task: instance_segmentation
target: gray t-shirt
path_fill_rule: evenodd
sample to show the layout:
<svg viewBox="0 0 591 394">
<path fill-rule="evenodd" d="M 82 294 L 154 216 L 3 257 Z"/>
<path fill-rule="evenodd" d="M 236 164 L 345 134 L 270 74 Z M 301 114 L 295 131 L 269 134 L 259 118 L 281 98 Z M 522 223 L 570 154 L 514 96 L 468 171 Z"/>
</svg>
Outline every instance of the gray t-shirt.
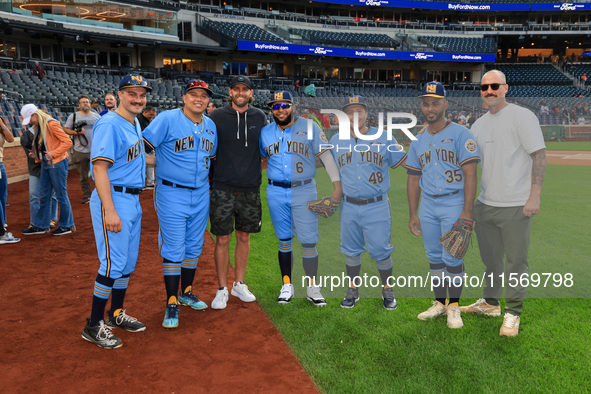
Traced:
<svg viewBox="0 0 591 394">
<path fill-rule="evenodd" d="M 86 153 L 90 153 L 91 149 L 92 133 L 93 126 L 98 119 L 100 119 L 100 115 L 92 112 L 87 115 L 81 114 L 80 112 L 76 112 L 76 123 L 83 120 L 87 122 L 87 124 L 84 128 L 84 136 L 86 140 L 80 136 L 73 136 L 74 146 L 74 150 L 79 152 Z M 73 129 L 74 123 L 74 114 L 71 114 L 68 118 L 65 124 L 65 128 Z"/>
<path fill-rule="evenodd" d="M 544 138 L 537 118 L 532 111 L 514 104 L 509 104 L 496 114 L 487 113 L 478 119 L 473 125 L 471 130 L 476 140 L 480 152 L 482 171 L 480 184 L 481 190 L 478 200 L 487 205 L 499 207 L 507 207 L 524 206 L 528 199 L 531 189 L 531 176 L 533 160 L 529 154 L 545 148 Z"/>
</svg>

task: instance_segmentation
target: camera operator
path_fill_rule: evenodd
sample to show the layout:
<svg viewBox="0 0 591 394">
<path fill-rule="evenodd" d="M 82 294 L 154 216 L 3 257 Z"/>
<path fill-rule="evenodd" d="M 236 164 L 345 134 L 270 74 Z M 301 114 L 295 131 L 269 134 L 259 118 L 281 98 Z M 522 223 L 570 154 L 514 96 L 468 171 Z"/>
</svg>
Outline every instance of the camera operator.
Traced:
<svg viewBox="0 0 591 394">
<path fill-rule="evenodd" d="M 91 188 L 89 180 L 90 158 L 93 125 L 101 117 L 96 113 L 91 111 L 90 101 L 89 97 L 85 95 L 81 95 L 78 100 L 78 111 L 70 115 L 67 120 L 64 128 L 65 132 L 73 137 L 74 144 L 72 156 L 72 163 L 77 169 L 80 175 L 80 183 L 84 197 L 81 202 L 86 205 L 89 202 L 91 194 Z"/>
</svg>

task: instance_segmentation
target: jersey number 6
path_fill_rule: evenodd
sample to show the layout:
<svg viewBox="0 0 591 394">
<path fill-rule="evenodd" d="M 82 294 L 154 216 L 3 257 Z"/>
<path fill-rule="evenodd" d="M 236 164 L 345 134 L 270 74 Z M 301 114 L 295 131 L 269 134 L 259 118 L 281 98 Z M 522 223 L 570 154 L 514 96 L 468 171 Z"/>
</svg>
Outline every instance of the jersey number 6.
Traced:
<svg viewBox="0 0 591 394">
<path fill-rule="evenodd" d="M 446 177 L 446 182 L 452 184 L 450 183 L 457 182 L 461 182 L 463 178 L 463 173 L 461 169 L 457 169 L 453 170 L 448 170 L 444 172 L 444 174 L 447 178 Z"/>
</svg>

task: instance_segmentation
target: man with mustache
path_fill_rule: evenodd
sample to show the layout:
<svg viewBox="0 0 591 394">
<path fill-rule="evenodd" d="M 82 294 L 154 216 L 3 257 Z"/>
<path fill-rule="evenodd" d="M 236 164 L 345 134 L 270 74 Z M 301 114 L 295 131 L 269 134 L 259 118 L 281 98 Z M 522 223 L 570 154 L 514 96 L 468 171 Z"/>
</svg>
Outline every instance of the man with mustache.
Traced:
<svg viewBox="0 0 591 394">
<path fill-rule="evenodd" d="M 483 297 L 473 304 L 460 309 L 464 312 L 500 317 L 501 309 L 499 302 L 503 289 L 500 285 L 504 274 L 507 286 L 505 317 L 499 335 L 511 337 L 518 335 L 526 288 L 519 282 L 513 287 L 508 281 L 509 275 L 515 275 L 519 278 L 528 274 L 528 250 L 533 216 L 540 211 L 540 195 L 545 174 L 546 160 L 544 139 L 538 120 L 533 112 L 525 108 L 507 102 L 505 97 L 509 87 L 504 74 L 498 70 L 491 70 L 484 74 L 481 81 L 481 97 L 489 111 L 474 123 L 471 129 L 481 152 L 482 159 L 481 192 L 474 206 L 474 217 L 477 224 L 475 229 L 483 262 L 486 268 L 487 283 L 483 292 Z"/>
</svg>

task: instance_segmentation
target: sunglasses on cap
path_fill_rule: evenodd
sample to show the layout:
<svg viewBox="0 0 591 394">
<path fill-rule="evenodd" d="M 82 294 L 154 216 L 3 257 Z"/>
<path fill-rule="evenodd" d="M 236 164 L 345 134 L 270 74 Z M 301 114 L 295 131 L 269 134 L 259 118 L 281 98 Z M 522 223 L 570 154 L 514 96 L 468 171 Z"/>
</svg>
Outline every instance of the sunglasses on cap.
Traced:
<svg viewBox="0 0 591 394">
<path fill-rule="evenodd" d="M 284 103 L 279 103 L 275 104 L 272 106 L 272 110 L 287 109 L 291 108 L 292 104 L 283 102 Z"/>
<path fill-rule="evenodd" d="M 187 88 L 187 90 L 193 88 L 202 88 L 209 89 L 209 85 L 206 83 L 202 81 L 192 81 Z"/>
<path fill-rule="evenodd" d="M 494 83 L 490 84 L 481 84 L 480 87 L 481 91 L 486 91 L 490 88 L 489 87 L 494 91 L 498 90 L 499 89 L 501 85 L 507 85 L 504 83 L 500 83 L 502 84 L 497 83 Z"/>
</svg>

